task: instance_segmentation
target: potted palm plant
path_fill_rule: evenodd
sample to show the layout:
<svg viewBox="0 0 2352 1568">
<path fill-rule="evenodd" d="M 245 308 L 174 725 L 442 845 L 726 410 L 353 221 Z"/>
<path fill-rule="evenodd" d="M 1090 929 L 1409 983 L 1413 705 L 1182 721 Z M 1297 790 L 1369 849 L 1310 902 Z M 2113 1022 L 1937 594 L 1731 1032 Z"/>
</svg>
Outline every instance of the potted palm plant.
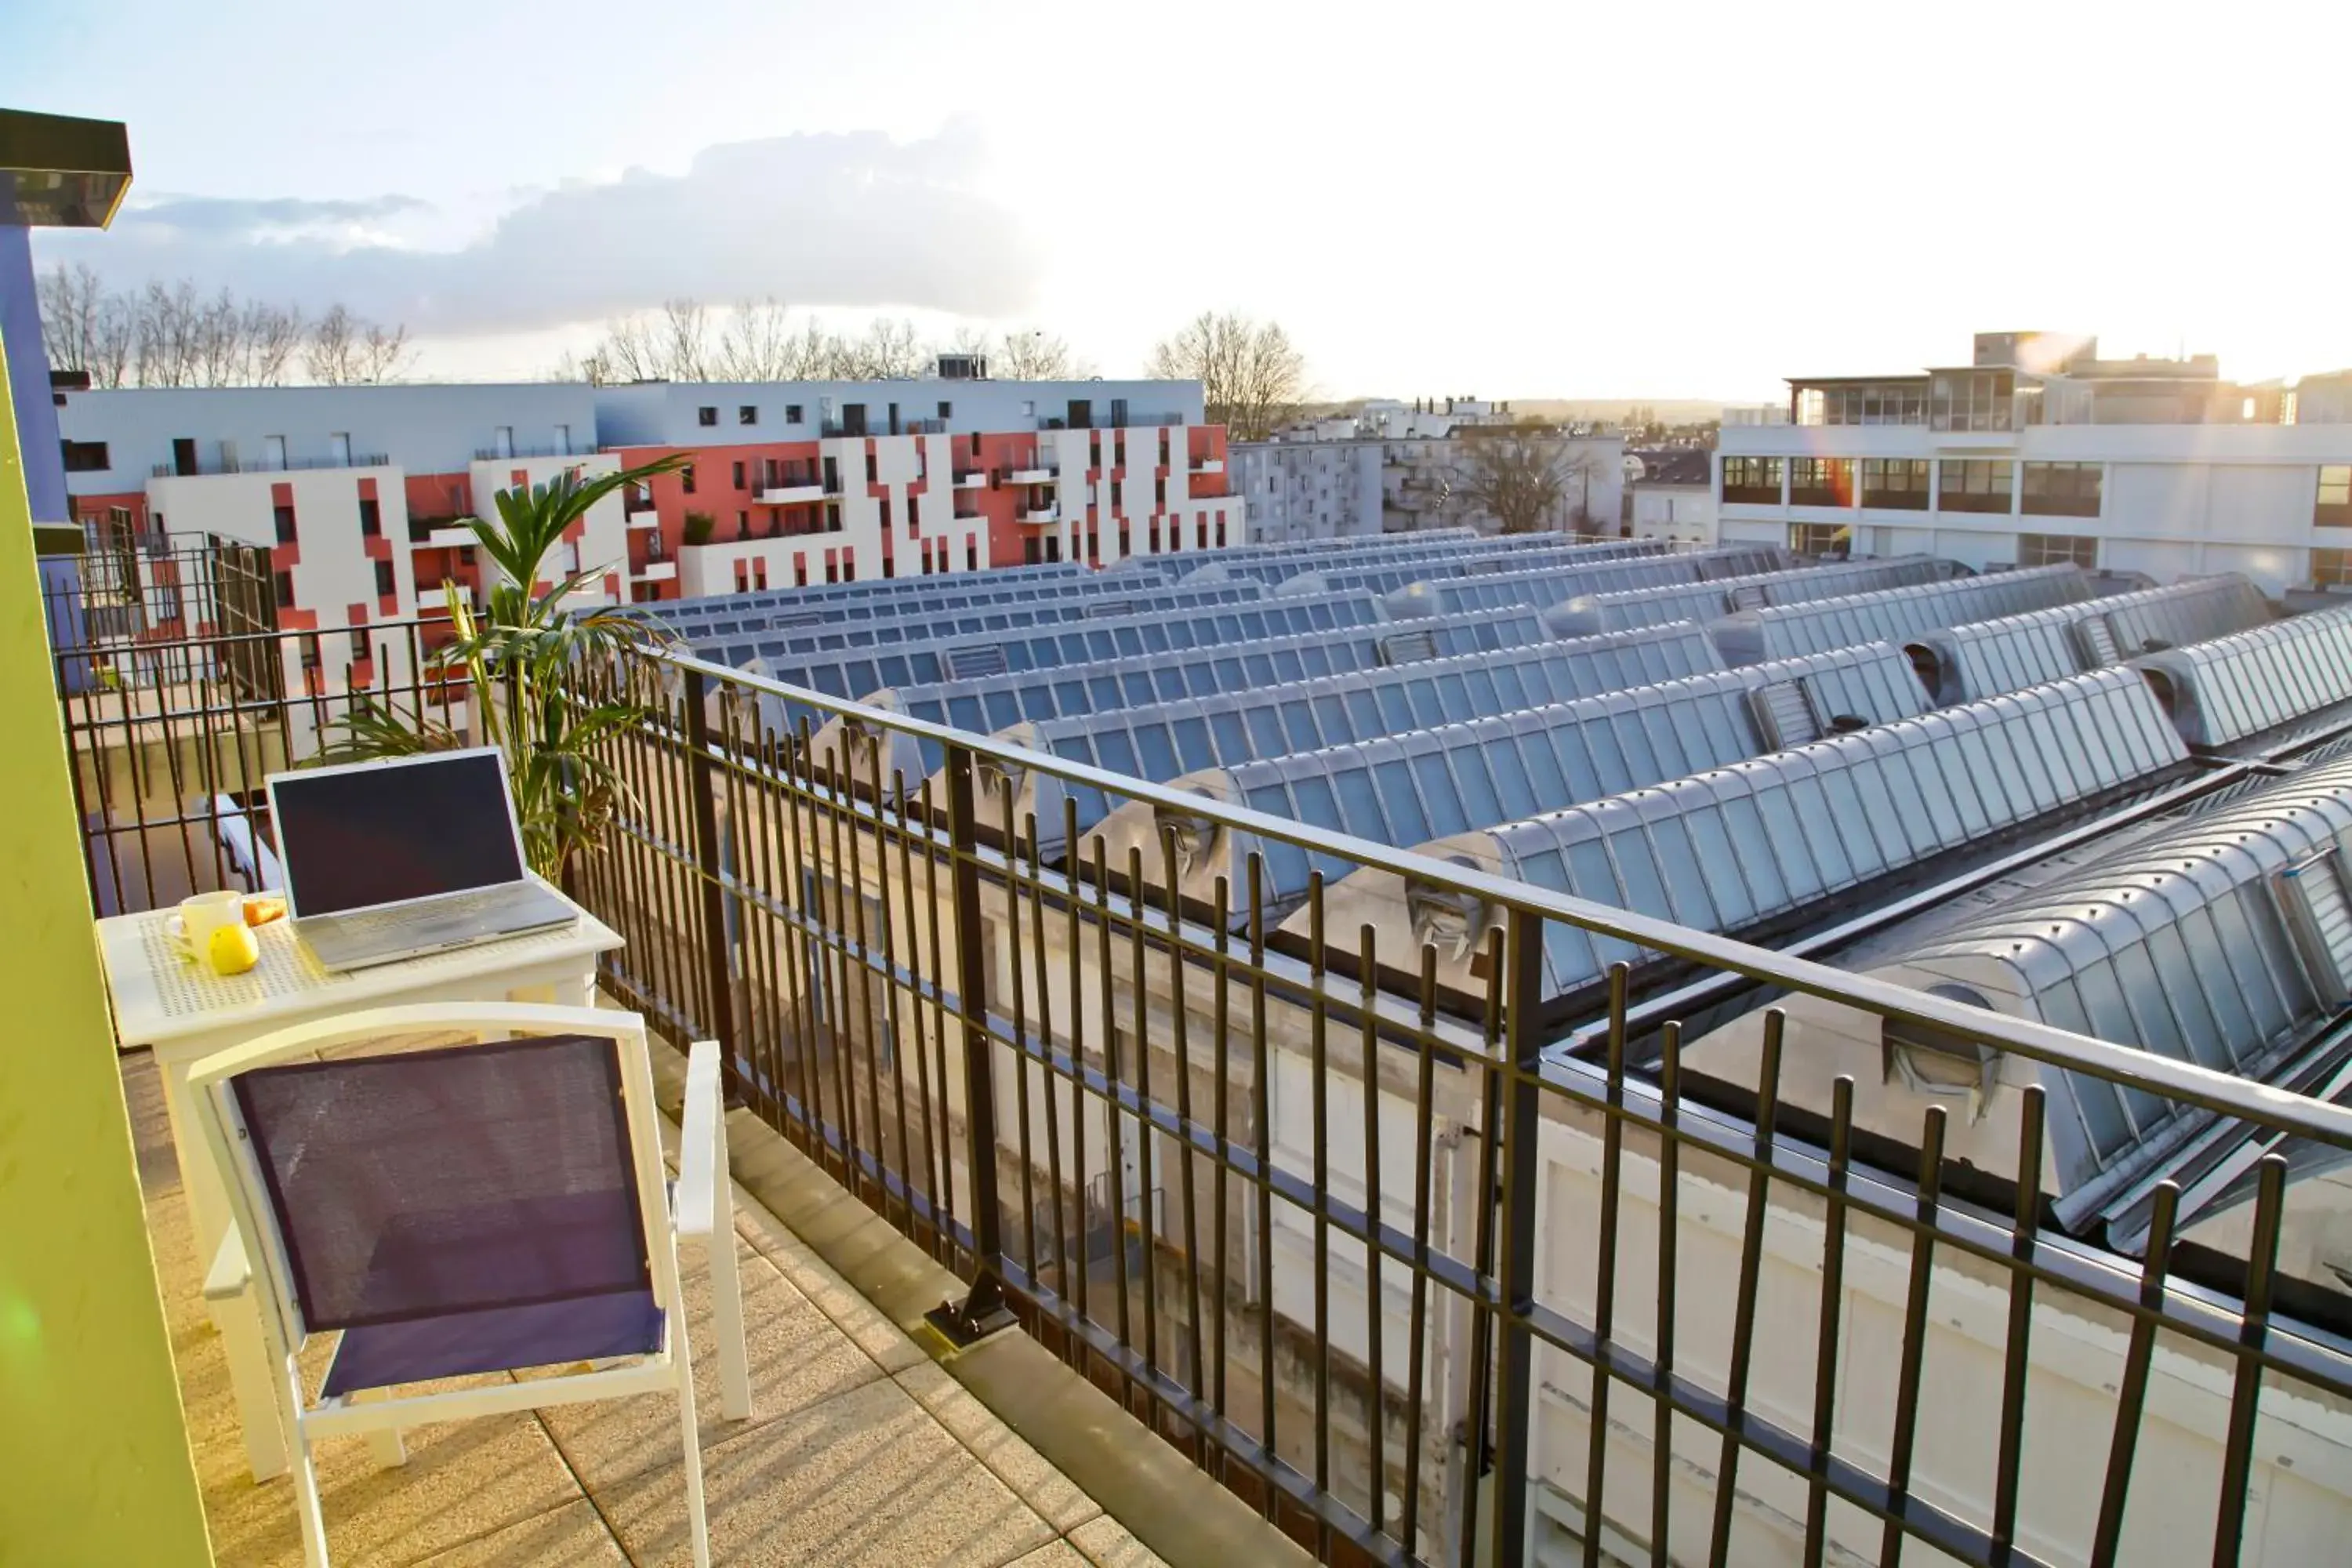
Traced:
<svg viewBox="0 0 2352 1568">
<path fill-rule="evenodd" d="M 648 718 L 641 705 L 619 700 L 580 698 L 581 676 L 629 648 L 668 638 L 659 624 L 599 605 L 576 610 L 565 602 L 609 567 L 583 567 L 541 591 L 541 566 L 569 530 L 611 492 L 685 465 L 680 454 L 626 470 L 585 477 L 570 468 L 538 485 L 496 492 L 496 519 L 460 519 L 500 577 L 477 614 L 454 579 L 445 586 L 455 638 L 432 655 L 426 674 L 466 679 L 480 743 L 496 744 L 505 754 L 529 861 L 538 874 L 559 884 L 572 855 L 602 843 L 621 792 L 621 784 L 600 753 L 601 743 Z M 406 712 L 354 693 L 351 710 L 313 762 L 328 764 L 476 744 L 417 702 Z"/>
</svg>

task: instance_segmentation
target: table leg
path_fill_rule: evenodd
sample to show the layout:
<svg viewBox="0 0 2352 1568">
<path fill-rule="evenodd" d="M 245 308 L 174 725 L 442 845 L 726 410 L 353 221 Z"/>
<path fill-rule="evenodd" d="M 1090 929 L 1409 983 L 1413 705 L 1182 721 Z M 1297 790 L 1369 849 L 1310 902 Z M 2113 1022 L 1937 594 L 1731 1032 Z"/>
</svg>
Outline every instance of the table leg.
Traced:
<svg viewBox="0 0 2352 1568">
<path fill-rule="evenodd" d="M 215 1256 L 231 1224 L 224 1184 L 205 1141 L 194 1099 L 188 1081 L 190 1065 L 205 1052 L 158 1060 L 169 1124 L 183 1187 L 184 1201 L 188 1205 L 196 1255 L 207 1260 Z"/>
<path fill-rule="evenodd" d="M 259 1320 L 259 1303 L 251 1287 L 231 1297 L 207 1300 L 208 1311 L 224 1344 L 232 1391 L 254 1480 L 257 1484 L 287 1473 L 288 1457 L 279 1415 L 280 1406 Z"/>
</svg>

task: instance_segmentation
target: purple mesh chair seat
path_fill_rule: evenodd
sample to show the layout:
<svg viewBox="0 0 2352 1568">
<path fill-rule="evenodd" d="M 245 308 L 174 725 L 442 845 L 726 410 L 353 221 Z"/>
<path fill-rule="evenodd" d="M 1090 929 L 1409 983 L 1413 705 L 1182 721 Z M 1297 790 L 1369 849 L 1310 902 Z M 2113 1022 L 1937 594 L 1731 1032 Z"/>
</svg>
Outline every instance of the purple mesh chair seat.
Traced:
<svg viewBox="0 0 2352 1568">
<path fill-rule="evenodd" d="M 324 1396 L 454 1376 L 653 1354 L 663 1346 L 664 1318 L 655 1302 L 615 1047 L 609 1037 L 562 1036 L 277 1066 L 242 1073 L 233 1084 L 276 1213 L 305 1327 L 344 1333 L 323 1389 Z"/>
<path fill-rule="evenodd" d="M 648 1289 L 597 1295 L 529 1306 L 500 1308 L 345 1330 L 321 1389 L 321 1397 L 335 1398 L 358 1391 L 467 1375 L 651 1354 L 660 1350 L 665 1319 Z"/>
</svg>

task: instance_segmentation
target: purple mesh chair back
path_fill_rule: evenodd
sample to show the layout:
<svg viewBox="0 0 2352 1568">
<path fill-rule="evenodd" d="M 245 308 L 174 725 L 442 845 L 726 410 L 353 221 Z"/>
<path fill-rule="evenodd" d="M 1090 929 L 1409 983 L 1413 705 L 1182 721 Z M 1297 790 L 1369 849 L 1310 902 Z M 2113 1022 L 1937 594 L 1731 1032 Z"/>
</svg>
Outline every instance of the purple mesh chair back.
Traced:
<svg viewBox="0 0 2352 1568">
<path fill-rule="evenodd" d="M 232 1081 L 286 1249 L 298 1304 L 309 1330 L 361 1328 L 646 1291 L 651 1281 L 616 1047 L 611 1038 L 569 1035 L 257 1068 Z"/>
</svg>

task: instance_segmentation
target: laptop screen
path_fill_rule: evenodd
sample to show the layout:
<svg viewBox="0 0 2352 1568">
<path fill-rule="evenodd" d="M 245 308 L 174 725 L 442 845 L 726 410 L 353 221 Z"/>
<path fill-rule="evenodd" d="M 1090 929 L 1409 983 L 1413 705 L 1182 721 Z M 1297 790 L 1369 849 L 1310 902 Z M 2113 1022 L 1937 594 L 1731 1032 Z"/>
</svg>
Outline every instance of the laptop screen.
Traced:
<svg viewBox="0 0 2352 1568">
<path fill-rule="evenodd" d="M 400 764 L 285 773 L 273 780 L 276 832 L 295 911 L 307 917 L 514 882 L 524 875 L 497 752 L 469 752 Z"/>
</svg>

